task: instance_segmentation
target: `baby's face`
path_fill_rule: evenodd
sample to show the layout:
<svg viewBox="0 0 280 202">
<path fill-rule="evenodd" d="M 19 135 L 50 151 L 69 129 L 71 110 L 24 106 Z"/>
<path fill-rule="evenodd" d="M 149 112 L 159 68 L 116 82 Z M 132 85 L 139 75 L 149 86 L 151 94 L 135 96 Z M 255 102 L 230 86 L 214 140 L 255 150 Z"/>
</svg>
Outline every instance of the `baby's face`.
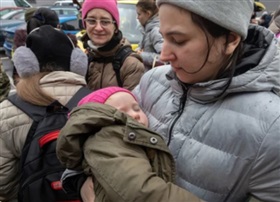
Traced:
<svg viewBox="0 0 280 202">
<path fill-rule="evenodd" d="M 105 103 L 113 107 L 114 107 L 120 111 L 127 114 L 133 118 L 140 123 L 148 127 L 148 121 L 147 117 L 141 109 L 136 101 L 133 96 L 128 93 L 124 92 L 118 92 L 109 97 Z"/>
</svg>

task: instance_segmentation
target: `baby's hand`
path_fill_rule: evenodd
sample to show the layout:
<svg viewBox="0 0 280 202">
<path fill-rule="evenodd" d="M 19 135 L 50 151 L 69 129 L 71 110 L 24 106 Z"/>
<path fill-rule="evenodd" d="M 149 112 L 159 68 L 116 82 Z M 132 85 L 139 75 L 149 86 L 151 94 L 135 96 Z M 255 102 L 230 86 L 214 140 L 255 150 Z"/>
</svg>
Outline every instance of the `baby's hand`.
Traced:
<svg viewBox="0 0 280 202">
<path fill-rule="evenodd" d="M 84 202 L 94 202 L 95 199 L 94 186 L 93 182 L 92 177 L 88 177 L 82 186 L 80 192 L 81 197 L 83 201 Z"/>
</svg>

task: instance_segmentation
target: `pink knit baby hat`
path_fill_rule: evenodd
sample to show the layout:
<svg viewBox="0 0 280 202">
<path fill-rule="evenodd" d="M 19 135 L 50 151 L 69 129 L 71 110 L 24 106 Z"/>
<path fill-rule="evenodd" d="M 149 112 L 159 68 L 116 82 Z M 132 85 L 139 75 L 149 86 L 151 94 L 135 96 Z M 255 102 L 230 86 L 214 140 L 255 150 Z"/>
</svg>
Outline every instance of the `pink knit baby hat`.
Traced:
<svg viewBox="0 0 280 202">
<path fill-rule="evenodd" d="M 115 21 L 116 21 L 117 27 L 119 27 L 120 20 L 119 15 L 119 13 L 117 5 L 117 1 L 115 0 L 85 0 L 82 6 L 82 19 L 84 20 L 86 17 L 88 12 L 93 9 L 96 8 L 104 9 L 105 10 L 110 13 Z M 85 28 L 85 23 L 83 20 L 83 24 Z"/>
<path fill-rule="evenodd" d="M 120 87 L 107 87 L 95 91 L 86 96 L 79 101 L 78 106 L 80 106 L 87 103 L 92 102 L 100 103 L 104 104 L 110 96 L 116 93 L 121 92 L 125 92 L 131 94 L 135 100 L 137 100 L 136 99 L 132 93 L 128 90 Z"/>
</svg>

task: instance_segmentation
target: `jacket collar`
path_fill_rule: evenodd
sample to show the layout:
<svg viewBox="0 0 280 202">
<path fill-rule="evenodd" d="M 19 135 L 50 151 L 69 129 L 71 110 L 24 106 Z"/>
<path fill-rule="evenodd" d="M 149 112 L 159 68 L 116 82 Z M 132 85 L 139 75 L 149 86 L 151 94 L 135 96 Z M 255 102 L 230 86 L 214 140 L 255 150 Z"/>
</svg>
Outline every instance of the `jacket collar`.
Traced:
<svg viewBox="0 0 280 202">
<path fill-rule="evenodd" d="M 67 71 L 53 71 L 55 72 L 51 72 L 43 77 L 40 81 L 40 85 L 51 85 L 54 83 L 56 83 L 56 85 L 59 85 L 59 83 L 63 84 L 78 85 L 82 85 L 86 86 L 86 82 L 84 77 L 80 75 Z"/>
</svg>

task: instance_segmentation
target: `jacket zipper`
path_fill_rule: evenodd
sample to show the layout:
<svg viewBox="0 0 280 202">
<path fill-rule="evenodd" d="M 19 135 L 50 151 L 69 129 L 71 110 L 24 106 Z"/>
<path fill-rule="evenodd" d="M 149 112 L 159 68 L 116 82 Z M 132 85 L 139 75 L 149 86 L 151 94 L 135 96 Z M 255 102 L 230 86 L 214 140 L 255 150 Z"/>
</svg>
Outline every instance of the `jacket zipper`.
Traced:
<svg viewBox="0 0 280 202">
<path fill-rule="evenodd" d="M 102 72 L 101 73 L 100 84 L 100 88 L 103 88 L 102 84 L 103 82 L 103 76 L 105 67 L 107 63 L 103 63 Z"/>
<path fill-rule="evenodd" d="M 182 85 L 183 89 L 183 94 L 181 98 L 180 97 L 180 102 L 179 107 L 178 114 L 177 116 L 172 123 L 168 134 L 168 139 L 167 146 L 171 145 L 170 144 L 172 135 L 172 131 L 176 123 L 182 114 L 184 110 L 187 98 L 188 87 L 187 87 L 184 85 Z"/>
</svg>

